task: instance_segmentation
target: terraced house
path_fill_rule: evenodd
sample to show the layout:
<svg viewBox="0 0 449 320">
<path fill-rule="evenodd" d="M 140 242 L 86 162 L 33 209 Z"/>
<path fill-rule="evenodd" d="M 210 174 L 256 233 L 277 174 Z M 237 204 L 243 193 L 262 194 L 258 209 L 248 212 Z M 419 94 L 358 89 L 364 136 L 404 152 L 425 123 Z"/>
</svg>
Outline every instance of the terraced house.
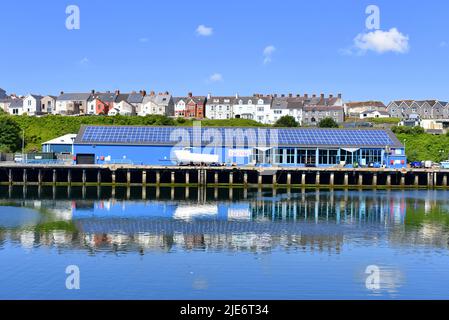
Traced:
<svg viewBox="0 0 449 320">
<path fill-rule="evenodd" d="M 157 115 L 174 116 L 174 101 L 172 95 L 168 92 L 155 94 L 153 90 L 149 95 L 144 97 L 142 102 L 142 106 L 139 113 L 137 113 L 141 116 L 150 115 Z"/>
<path fill-rule="evenodd" d="M 393 117 L 404 119 L 408 119 L 412 117 L 417 115 L 421 119 L 449 119 L 449 103 L 437 100 L 396 100 L 398 101 L 393 101 L 388 104 L 387 109 L 388 113 Z"/>
<path fill-rule="evenodd" d="M 233 106 L 235 98 L 231 96 L 217 97 L 213 97 L 209 94 L 207 98 L 205 113 L 205 117 L 209 119 L 229 119 L 233 117 Z"/>
<path fill-rule="evenodd" d="M 88 101 L 91 97 L 91 93 L 67 93 L 61 92 L 60 96 L 57 97 L 56 102 L 56 107 L 54 111 L 55 114 L 67 115 L 82 114 L 82 115 L 87 114 L 87 109 Z"/>
</svg>

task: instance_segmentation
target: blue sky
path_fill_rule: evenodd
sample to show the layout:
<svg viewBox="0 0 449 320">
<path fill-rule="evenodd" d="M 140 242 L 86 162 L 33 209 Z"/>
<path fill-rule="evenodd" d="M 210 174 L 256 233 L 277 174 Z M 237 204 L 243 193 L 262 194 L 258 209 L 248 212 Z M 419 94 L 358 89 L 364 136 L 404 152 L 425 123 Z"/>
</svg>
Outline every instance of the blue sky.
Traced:
<svg viewBox="0 0 449 320">
<path fill-rule="evenodd" d="M 261 93 L 342 93 L 346 100 L 380 99 L 386 101 L 403 98 L 449 100 L 449 1 L 378 1 L 335 0 L 291 1 L 277 0 L 241 1 L 197 1 L 89 0 L 57 1 L 51 0 L 29 1 L 21 0 L 5 1 L 0 4 L 0 35 L 2 39 L 0 53 L 0 86 L 9 92 L 25 93 L 57 94 L 62 90 L 67 91 L 114 90 L 119 88 L 122 92 L 141 89 L 171 92 L 176 95 L 183 95 L 187 93 L 225 95 Z M 370 31 L 365 28 L 365 8 L 371 4 L 378 5 L 380 13 L 380 36 L 389 35 L 392 28 L 396 28 L 406 47 L 398 50 L 387 47 L 381 54 L 378 42 L 370 47 Z M 76 4 L 80 10 L 80 30 L 66 30 L 66 6 Z M 354 47 L 354 39 L 360 33 L 368 50 Z"/>
</svg>

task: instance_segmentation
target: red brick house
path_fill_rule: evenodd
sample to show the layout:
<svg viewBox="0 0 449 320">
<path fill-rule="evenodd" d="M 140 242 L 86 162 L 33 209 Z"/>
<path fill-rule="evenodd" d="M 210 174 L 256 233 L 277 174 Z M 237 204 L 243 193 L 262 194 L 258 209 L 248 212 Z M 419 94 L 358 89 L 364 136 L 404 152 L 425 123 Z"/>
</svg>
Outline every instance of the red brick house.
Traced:
<svg viewBox="0 0 449 320">
<path fill-rule="evenodd" d="M 192 93 L 189 93 L 187 99 L 185 114 L 185 117 L 190 118 L 204 119 L 205 110 L 205 106 L 207 98 L 204 96 L 193 96 Z"/>
<path fill-rule="evenodd" d="M 114 103 L 119 92 L 112 93 L 108 92 L 104 93 L 100 93 L 96 92 L 98 93 L 92 93 L 92 94 L 88 102 L 88 114 L 107 115 L 109 111 L 110 110 L 114 107 Z"/>
</svg>

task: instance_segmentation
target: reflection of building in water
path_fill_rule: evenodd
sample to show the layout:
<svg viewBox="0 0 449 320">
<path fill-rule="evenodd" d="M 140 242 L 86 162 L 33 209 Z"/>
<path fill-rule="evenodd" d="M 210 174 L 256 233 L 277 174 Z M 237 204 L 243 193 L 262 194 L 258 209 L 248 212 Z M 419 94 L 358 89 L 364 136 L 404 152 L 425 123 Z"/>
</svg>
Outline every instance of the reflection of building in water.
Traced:
<svg viewBox="0 0 449 320">
<path fill-rule="evenodd" d="M 404 228 L 405 216 L 408 209 L 411 215 L 421 210 L 425 212 L 428 205 L 442 207 L 448 199 L 435 197 L 429 202 L 422 193 L 379 191 L 343 191 L 320 191 L 283 194 L 250 196 L 244 201 L 218 201 L 199 204 L 191 201 L 102 201 L 86 200 L 70 202 L 49 200 L 19 202 L 25 207 L 41 208 L 42 219 L 34 221 L 35 229 L 26 221 L 22 230 L 0 225 L 0 241 L 13 241 L 28 249 L 38 245 L 64 249 L 82 248 L 92 252 L 98 251 L 111 252 L 132 252 L 183 250 L 221 250 L 255 252 L 266 252 L 272 249 L 341 252 L 344 243 L 362 238 L 366 241 L 386 241 L 429 245 L 447 248 L 447 230 L 440 224 L 425 223 L 416 228 Z M 57 229 L 62 226 L 51 222 L 64 220 L 68 216 L 53 214 L 58 211 L 73 210 L 72 221 L 64 223 L 69 227 L 65 231 Z"/>
<path fill-rule="evenodd" d="M 344 191 L 304 193 L 290 199 L 282 199 L 278 201 L 272 201 L 264 199 L 260 200 L 249 200 L 252 218 L 256 221 L 298 220 L 315 222 L 326 221 L 334 221 L 337 223 L 346 223 L 363 222 L 376 223 L 380 222 L 385 223 L 403 223 L 406 212 L 406 204 L 404 199 L 400 197 L 391 198 L 386 196 L 383 192 L 374 193 L 368 191 L 356 193 Z"/>
</svg>

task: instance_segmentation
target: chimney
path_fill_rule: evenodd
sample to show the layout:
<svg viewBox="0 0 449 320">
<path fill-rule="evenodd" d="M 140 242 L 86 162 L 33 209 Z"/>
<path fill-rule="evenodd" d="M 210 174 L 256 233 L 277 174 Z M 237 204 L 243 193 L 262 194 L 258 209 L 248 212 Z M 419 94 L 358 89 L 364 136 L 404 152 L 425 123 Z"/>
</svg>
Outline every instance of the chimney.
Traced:
<svg viewBox="0 0 449 320">
<path fill-rule="evenodd" d="M 165 95 L 169 95 L 170 94 L 168 90 L 167 92 L 166 90 Z"/>
<path fill-rule="evenodd" d="M 95 89 L 93 89 L 92 91 L 91 89 L 91 94 L 95 94 Z"/>
<path fill-rule="evenodd" d="M 235 98 L 238 99 L 239 98 L 239 94 L 237 93 L 236 92 Z"/>
<path fill-rule="evenodd" d="M 208 93 L 207 98 L 207 100 L 210 100 L 211 98 L 211 93 Z"/>
<path fill-rule="evenodd" d="M 188 95 L 188 97 L 193 97 L 193 96 L 192 92 L 189 92 Z"/>
<path fill-rule="evenodd" d="M 144 90 L 143 91 L 142 89 L 141 94 L 144 98 L 147 94 L 148 93 Z"/>
<path fill-rule="evenodd" d="M 332 99 L 333 98 L 333 94 L 329 94 L 329 99 Z"/>
<path fill-rule="evenodd" d="M 120 95 L 120 90 L 116 90 L 115 93 L 116 95 Z"/>
<path fill-rule="evenodd" d="M 154 90 L 153 92 L 152 90 L 150 93 L 150 96 L 154 96 L 155 94 Z"/>
<path fill-rule="evenodd" d="M 299 98 L 301 97 L 300 94 L 297 94 L 296 97 Z"/>
<path fill-rule="evenodd" d="M 315 98 L 316 98 L 316 94 L 313 94 L 312 97 Z"/>
<path fill-rule="evenodd" d="M 275 95 L 274 93 L 274 97 L 277 98 L 278 96 L 277 92 Z"/>
<path fill-rule="evenodd" d="M 293 94 L 291 93 L 289 93 L 289 97 L 292 98 L 293 96 Z"/>
<path fill-rule="evenodd" d="M 340 92 L 338 95 L 339 100 L 340 99 L 342 98 L 342 94 Z"/>
<path fill-rule="evenodd" d="M 308 94 L 306 92 L 304 95 L 304 98 L 308 99 L 306 98 L 308 98 Z"/>
<path fill-rule="evenodd" d="M 325 96 L 324 93 L 321 93 L 320 97 L 321 95 L 321 99 L 324 99 Z"/>
<path fill-rule="evenodd" d="M 282 94 L 281 97 L 285 97 L 285 94 Z"/>
<path fill-rule="evenodd" d="M 61 90 L 60 95 L 63 95 L 64 93 L 64 91 L 62 91 Z M 13 93 L 12 95 L 14 95 Z"/>
</svg>

